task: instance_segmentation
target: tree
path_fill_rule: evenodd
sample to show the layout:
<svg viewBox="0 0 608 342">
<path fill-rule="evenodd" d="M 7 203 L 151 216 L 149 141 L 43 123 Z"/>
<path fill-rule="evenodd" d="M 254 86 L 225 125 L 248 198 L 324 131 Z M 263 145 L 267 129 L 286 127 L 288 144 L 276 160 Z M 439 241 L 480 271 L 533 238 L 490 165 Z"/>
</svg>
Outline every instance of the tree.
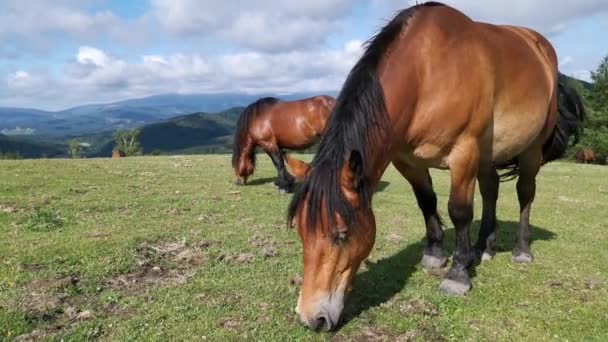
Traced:
<svg viewBox="0 0 608 342">
<path fill-rule="evenodd" d="M 125 153 L 126 156 L 137 156 L 143 154 L 143 149 L 139 141 L 139 137 L 141 132 L 139 129 L 133 129 L 131 130 L 119 130 L 114 134 L 114 138 L 117 144 L 117 149 Z"/>
<path fill-rule="evenodd" d="M 596 71 L 591 73 L 591 77 L 594 83 L 593 88 L 591 91 L 591 96 L 592 104 L 595 110 L 604 112 L 608 112 L 608 54 L 602 61 Z"/>
<path fill-rule="evenodd" d="M 593 81 L 593 86 L 589 92 L 589 100 L 586 104 L 586 108 L 587 116 L 583 135 L 576 148 L 577 150 L 585 147 L 590 148 L 595 152 L 598 162 L 602 163 L 607 160 L 608 154 L 608 56 L 606 56 L 595 71 L 590 74 Z"/>
<path fill-rule="evenodd" d="M 82 147 L 83 147 L 81 143 L 77 140 L 73 139 L 75 140 L 71 140 L 69 144 L 69 153 L 72 158 L 76 159 L 81 157 Z"/>
</svg>

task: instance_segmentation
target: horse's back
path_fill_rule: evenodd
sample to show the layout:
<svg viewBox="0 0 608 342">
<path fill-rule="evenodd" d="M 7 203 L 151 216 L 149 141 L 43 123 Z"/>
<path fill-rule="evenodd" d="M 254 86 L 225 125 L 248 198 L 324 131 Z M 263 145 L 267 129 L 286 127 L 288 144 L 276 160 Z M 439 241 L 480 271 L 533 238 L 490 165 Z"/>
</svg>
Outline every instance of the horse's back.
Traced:
<svg viewBox="0 0 608 342">
<path fill-rule="evenodd" d="M 324 95 L 320 95 L 304 99 L 292 101 L 280 101 L 269 107 L 262 113 L 252 127 L 251 132 L 254 139 L 262 145 L 277 145 L 282 148 L 295 149 L 303 149 L 308 147 L 317 142 L 325 126 L 334 102 L 334 98 Z"/>
</svg>

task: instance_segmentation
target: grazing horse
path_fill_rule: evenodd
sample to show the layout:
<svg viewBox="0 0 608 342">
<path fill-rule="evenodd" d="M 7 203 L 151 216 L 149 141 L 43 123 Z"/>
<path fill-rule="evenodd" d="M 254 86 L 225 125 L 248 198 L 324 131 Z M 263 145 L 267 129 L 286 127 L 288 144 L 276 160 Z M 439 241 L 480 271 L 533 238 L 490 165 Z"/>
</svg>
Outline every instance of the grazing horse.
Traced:
<svg viewBox="0 0 608 342">
<path fill-rule="evenodd" d="M 325 128 L 327 120 L 335 102 L 334 98 L 323 95 L 297 101 L 285 102 L 275 98 L 262 98 L 248 106 L 241 114 L 237 123 L 234 139 L 232 164 L 236 177 L 236 184 L 245 185 L 249 176 L 255 171 L 255 149 L 259 146 L 270 156 L 278 173 L 278 179 L 275 184 L 282 190 L 290 191 L 294 181 L 292 176 L 286 171 L 283 158 L 282 149 L 303 150 L 317 143 Z"/>
<path fill-rule="evenodd" d="M 341 319 L 345 299 L 360 264 L 370 253 L 375 240 L 376 226 L 371 204 L 374 190 L 386 168 L 391 162 L 411 185 L 425 220 L 427 245 L 421 263 L 428 268 L 442 268 L 448 261 L 441 242 L 444 236 L 429 168 L 450 170 L 451 182 L 448 210 L 456 232 L 456 246 L 451 266 L 440 285 L 440 291 L 450 295 L 462 295 L 471 289 L 469 270 L 477 256 L 491 256 L 495 240 L 496 206 L 500 177 L 497 169 L 509 170 L 505 177 L 518 175 L 517 190 L 520 206 L 520 220 L 513 255 L 514 263 L 531 262 L 529 214 L 536 188 L 535 179 L 541 165 L 562 156 L 568 146 L 569 136 L 577 135 L 584 114 L 580 99 L 571 88 L 558 82 L 557 58 L 553 47 L 543 36 L 529 29 L 476 22 L 451 7 L 432 2 L 414 6 L 402 11 L 370 40 L 363 55 L 351 71 L 343 86 L 306 179 L 294 196 L 288 210 L 288 220 L 296 226 L 303 245 L 303 281 L 296 309 L 301 321 L 310 328 L 328 330 L 335 328 Z M 475 249 L 470 245 L 469 230 L 473 217 L 473 202 L 476 179 L 480 183 L 483 205 L 482 223 Z"/>
<path fill-rule="evenodd" d="M 596 157 L 594 151 L 589 148 L 583 148 L 576 153 L 576 158 L 577 162 L 582 163 L 592 163 L 596 162 Z"/>
</svg>

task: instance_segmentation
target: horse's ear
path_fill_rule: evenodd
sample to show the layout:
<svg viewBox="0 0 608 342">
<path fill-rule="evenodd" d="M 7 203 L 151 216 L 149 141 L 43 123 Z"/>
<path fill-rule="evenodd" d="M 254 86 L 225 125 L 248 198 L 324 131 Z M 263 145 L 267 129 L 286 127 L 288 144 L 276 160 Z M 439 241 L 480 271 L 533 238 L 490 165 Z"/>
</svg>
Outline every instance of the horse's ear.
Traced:
<svg viewBox="0 0 608 342">
<path fill-rule="evenodd" d="M 362 156 L 360 152 L 356 150 L 352 150 L 349 154 L 346 159 L 346 164 L 343 169 L 343 185 L 350 189 L 354 191 L 358 189 L 360 184 L 363 177 L 363 161 Z"/>
</svg>

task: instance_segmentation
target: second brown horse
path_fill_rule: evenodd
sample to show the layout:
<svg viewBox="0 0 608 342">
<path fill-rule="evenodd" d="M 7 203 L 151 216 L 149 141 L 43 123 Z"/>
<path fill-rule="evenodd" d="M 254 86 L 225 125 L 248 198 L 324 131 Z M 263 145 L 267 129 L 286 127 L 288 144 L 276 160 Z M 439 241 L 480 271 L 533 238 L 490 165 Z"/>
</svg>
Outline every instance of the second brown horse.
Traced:
<svg viewBox="0 0 608 342">
<path fill-rule="evenodd" d="M 289 192 L 294 182 L 293 176 L 288 173 L 285 166 L 282 149 L 301 150 L 311 147 L 318 141 L 324 131 L 327 120 L 335 103 L 334 98 L 324 95 L 296 101 L 282 101 L 276 98 L 269 97 L 260 99 L 247 107 L 240 116 L 235 130 L 233 147 L 232 164 L 236 177 L 236 184 L 245 185 L 249 176 L 255 171 L 255 152 L 258 145 L 268 154 L 277 170 L 278 178 L 275 184 L 283 191 Z"/>
</svg>

